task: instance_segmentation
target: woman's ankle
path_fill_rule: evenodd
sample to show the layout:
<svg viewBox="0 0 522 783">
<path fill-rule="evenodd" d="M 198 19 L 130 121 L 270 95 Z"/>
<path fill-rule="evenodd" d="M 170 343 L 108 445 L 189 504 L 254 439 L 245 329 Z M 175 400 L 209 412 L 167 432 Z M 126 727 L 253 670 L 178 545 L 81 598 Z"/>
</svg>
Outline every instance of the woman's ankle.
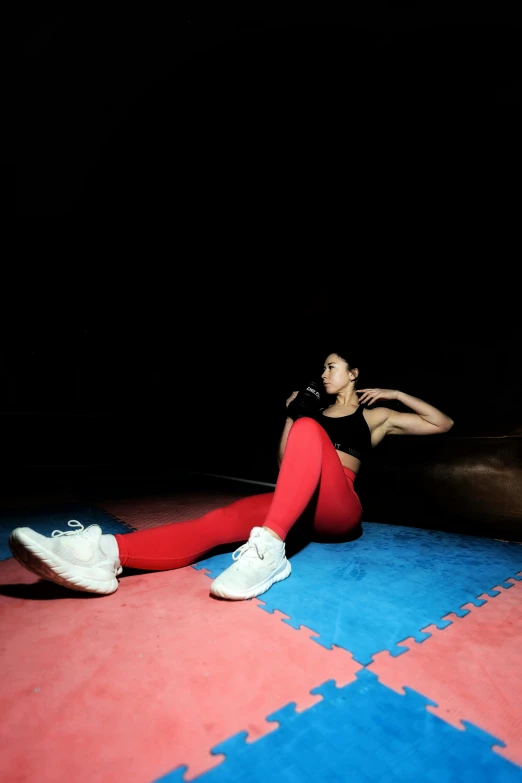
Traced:
<svg viewBox="0 0 522 783">
<path fill-rule="evenodd" d="M 284 541 L 283 540 L 277 533 L 276 534 L 273 530 L 266 526 L 263 526 L 263 529 L 267 530 L 268 532 L 272 534 L 273 537 L 280 541 Z"/>
</svg>

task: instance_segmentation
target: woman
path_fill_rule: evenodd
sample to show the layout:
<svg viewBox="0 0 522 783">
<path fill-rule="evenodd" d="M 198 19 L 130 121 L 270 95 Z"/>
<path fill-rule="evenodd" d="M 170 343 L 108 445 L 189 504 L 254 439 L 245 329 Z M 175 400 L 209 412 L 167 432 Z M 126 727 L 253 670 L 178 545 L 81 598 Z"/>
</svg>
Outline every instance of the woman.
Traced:
<svg viewBox="0 0 522 783">
<path fill-rule="evenodd" d="M 122 535 L 103 534 L 98 524 L 86 528 L 74 519 L 68 523 L 72 529 L 66 532 L 54 531 L 51 537 L 45 537 L 28 528 L 15 528 L 9 539 L 10 551 L 18 561 L 35 574 L 75 590 L 105 594 L 113 593 L 118 587 L 117 577 L 124 566 L 144 570 L 165 570 L 183 567 L 196 562 L 216 546 L 247 540 L 232 555 L 234 563 L 210 583 L 210 594 L 232 600 L 247 599 L 261 594 L 291 574 L 291 566 L 285 554 L 285 540 L 292 527 L 307 513 L 312 516 L 314 532 L 328 538 L 346 534 L 360 523 L 362 516 L 361 503 L 353 485 L 362 460 L 388 435 L 425 435 L 446 433 L 454 425 L 452 419 L 428 403 L 401 391 L 375 388 L 356 389 L 359 368 L 350 364 L 346 354 L 332 353 L 327 356 L 321 377 L 326 394 L 336 398 L 331 405 L 294 419 L 288 414 L 277 452 L 279 472 L 274 492 L 243 498 L 195 519 Z M 401 413 L 384 406 L 366 409 L 361 406 L 387 400 L 398 400 L 412 411 Z M 297 396 L 296 390 L 286 401 L 287 409 Z"/>
</svg>

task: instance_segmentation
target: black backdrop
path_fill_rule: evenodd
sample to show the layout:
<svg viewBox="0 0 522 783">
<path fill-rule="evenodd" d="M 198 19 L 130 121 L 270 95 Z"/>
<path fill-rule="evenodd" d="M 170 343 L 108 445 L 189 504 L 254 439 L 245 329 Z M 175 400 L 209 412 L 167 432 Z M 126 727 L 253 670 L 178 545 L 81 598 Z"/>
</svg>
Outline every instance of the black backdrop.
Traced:
<svg viewBox="0 0 522 783">
<path fill-rule="evenodd" d="M 443 19 L 384 2 L 371 15 L 331 22 L 188 19 L 147 15 L 112 18 L 71 12 L 26 20 L 20 72 L 25 83 L 17 174 L 20 262 L 5 279 L 1 398 L 5 466 L 22 470 L 29 465 L 188 467 L 274 481 L 276 444 L 284 421 L 284 400 L 302 379 L 318 372 L 335 334 L 360 358 L 361 385 L 397 387 L 437 404 L 455 418 L 456 435 L 509 432 L 520 426 L 520 334 L 515 185 L 519 180 L 520 82 L 517 68 L 519 27 L 507 18 Z"/>
<path fill-rule="evenodd" d="M 507 434 L 521 427 L 519 337 L 511 319 L 496 311 L 493 329 L 489 318 L 468 309 L 437 315 L 435 308 L 395 315 L 393 307 L 361 311 L 351 319 L 335 319 L 327 312 L 337 304 L 336 289 L 319 299 L 301 294 L 292 310 L 276 315 L 276 297 L 249 300 L 249 290 L 238 290 L 248 300 L 248 307 L 236 307 L 235 294 L 220 298 L 221 307 L 205 306 L 203 314 L 158 313 L 141 306 L 138 293 L 125 308 L 105 311 L 100 300 L 93 304 L 91 313 L 81 307 L 73 313 L 65 307 L 59 322 L 44 311 L 17 324 L 10 322 L 3 361 L 2 412 L 4 464 L 12 468 L 36 465 L 76 466 L 111 465 L 152 472 L 166 466 L 274 481 L 276 476 L 276 447 L 285 417 L 284 399 L 306 379 L 317 376 L 330 346 L 345 345 L 353 353 L 361 372 L 361 386 L 397 387 L 436 404 L 456 420 L 452 435 Z M 229 315 L 222 316 L 223 304 Z"/>
</svg>

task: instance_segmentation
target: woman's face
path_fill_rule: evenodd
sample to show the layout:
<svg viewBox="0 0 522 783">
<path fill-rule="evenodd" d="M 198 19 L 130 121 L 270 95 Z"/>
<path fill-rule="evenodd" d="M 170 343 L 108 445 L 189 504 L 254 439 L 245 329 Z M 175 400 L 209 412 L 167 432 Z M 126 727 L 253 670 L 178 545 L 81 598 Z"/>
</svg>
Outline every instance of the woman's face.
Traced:
<svg viewBox="0 0 522 783">
<path fill-rule="evenodd" d="M 327 394 L 337 394 L 348 387 L 351 379 L 347 364 L 343 359 L 336 354 L 330 354 L 326 359 L 324 365 L 324 371 L 321 377 Z"/>
</svg>

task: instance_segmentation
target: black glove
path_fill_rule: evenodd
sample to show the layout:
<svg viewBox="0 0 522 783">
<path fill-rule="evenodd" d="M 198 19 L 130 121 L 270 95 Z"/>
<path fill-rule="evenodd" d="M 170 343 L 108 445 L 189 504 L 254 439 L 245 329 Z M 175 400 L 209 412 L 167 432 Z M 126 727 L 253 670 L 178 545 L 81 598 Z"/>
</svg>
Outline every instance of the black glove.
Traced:
<svg viewBox="0 0 522 783">
<path fill-rule="evenodd" d="M 287 416 L 291 418 L 295 421 L 299 418 L 308 416 L 314 418 L 319 411 L 322 401 L 322 396 L 324 392 L 324 387 L 321 381 L 312 380 L 304 384 L 299 391 L 297 397 L 287 406 Z"/>
</svg>

